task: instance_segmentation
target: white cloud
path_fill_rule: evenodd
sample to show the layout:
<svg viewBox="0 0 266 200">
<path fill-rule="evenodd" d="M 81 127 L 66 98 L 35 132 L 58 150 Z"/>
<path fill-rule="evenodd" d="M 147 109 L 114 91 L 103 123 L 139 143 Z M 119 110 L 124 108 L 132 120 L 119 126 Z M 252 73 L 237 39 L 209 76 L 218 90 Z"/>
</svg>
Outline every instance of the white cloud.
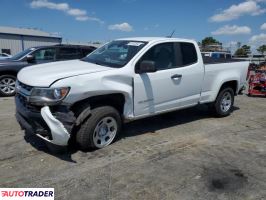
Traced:
<svg viewBox="0 0 266 200">
<path fill-rule="evenodd" d="M 261 25 L 260 29 L 262 30 L 266 30 L 266 23 L 265 23 Z"/>
<path fill-rule="evenodd" d="M 103 21 L 96 17 L 88 17 L 88 20 L 91 21 L 99 22 L 100 24 L 104 24 L 104 21 Z"/>
<path fill-rule="evenodd" d="M 257 48 L 262 45 L 265 44 L 266 44 L 266 34 L 262 33 L 262 34 L 252 36 L 249 41 L 249 44 L 251 47 L 252 52 L 255 53 Z"/>
<path fill-rule="evenodd" d="M 260 44 L 266 43 L 266 34 L 262 33 L 261 34 L 252 36 L 249 41 L 250 43 L 255 45 L 257 44 L 261 45 Z"/>
<path fill-rule="evenodd" d="M 260 7 L 262 6 L 258 5 L 259 4 L 257 3 L 262 1 L 257 1 L 251 0 L 253 1 L 247 1 L 240 3 L 239 4 L 230 6 L 229 8 L 224 10 L 220 13 L 215 15 L 210 18 L 210 21 L 215 22 L 231 21 L 232 20 L 237 19 L 242 16 L 245 15 L 249 15 L 254 16 L 262 14 L 266 12 L 266 9 Z"/>
<path fill-rule="evenodd" d="M 102 23 L 104 22 L 99 19 L 94 17 L 90 17 L 87 15 L 87 11 L 85 10 L 75 8 L 71 8 L 68 3 L 56 3 L 46 0 L 34 0 L 30 3 L 30 7 L 34 9 L 43 8 L 45 8 L 55 10 L 62 11 L 71 16 L 75 17 L 76 20 L 81 21 L 96 21 L 100 23 Z"/>
<path fill-rule="evenodd" d="M 87 16 L 77 16 L 74 18 L 78 21 L 86 21 L 90 18 Z"/>
<path fill-rule="evenodd" d="M 251 33 L 251 29 L 249 27 L 245 26 L 239 26 L 235 25 L 231 26 L 226 25 L 220 28 L 215 31 L 212 32 L 212 35 L 236 35 L 245 34 L 249 34 Z"/>
<path fill-rule="evenodd" d="M 133 27 L 129 24 L 126 22 L 119 24 L 109 25 L 108 28 L 110 30 L 117 30 L 126 32 L 130 32 L 133 31 Z"/>
<path fill-rule="evenodd" d="M 67 10 L 67 12 L 69 15 L 76 16 L 86 16 L 87 14 L 88 13 L 84 10 L 76 9 L 71 9 Z"/>
<path fill-rule="evenodd" d="M 246 0 L 248 1 L 252 1 L 262 3 L 266 2 L 266 0 Z"/>
<path fill-rule="evenodd" d="M 46 0 L 36 0 L 32 1 L 30 5 L 32 9 L 33 8 L 45 8 L 57 10 L 65 11 L 69 9 L 69 5 L 66 3 L 56 3 L 50 2 Z"/>
</svg>

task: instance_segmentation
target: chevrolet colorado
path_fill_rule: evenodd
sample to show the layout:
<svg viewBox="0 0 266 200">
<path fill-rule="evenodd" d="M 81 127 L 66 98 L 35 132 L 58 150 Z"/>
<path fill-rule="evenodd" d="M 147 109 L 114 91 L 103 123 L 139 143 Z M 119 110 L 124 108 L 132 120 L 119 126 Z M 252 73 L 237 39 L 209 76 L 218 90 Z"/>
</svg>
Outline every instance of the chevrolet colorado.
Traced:
<svg viewBox="0 0 266 200">
<path fill-rule="evenodd" d="M 200 104 L 210 104 L 217 116 L 223 117 L 231 113 L 234 102 L 234 96 L 239 93 L 246 81 L 247 70 L 249 63 L 231 60 L 209 58 L 204 61 L 197 43 L 191 40 L 172 38 L 129 38 L 115 40 L 103 46 L 81 60 L 66 61 L 44 64 L 34 67 L 26 67 L 19 72 L 16 87 L 16 114 L 17 120 L 23 129 L 30 130 L 48 143 L 63 147 L 68 145 L 71 137 L 78 144 L 81 149 L 96 148 L 102 148 L 112 143 L 121 130 L 121 123 L 171 111 L 190 107 Z"/>
</svg>

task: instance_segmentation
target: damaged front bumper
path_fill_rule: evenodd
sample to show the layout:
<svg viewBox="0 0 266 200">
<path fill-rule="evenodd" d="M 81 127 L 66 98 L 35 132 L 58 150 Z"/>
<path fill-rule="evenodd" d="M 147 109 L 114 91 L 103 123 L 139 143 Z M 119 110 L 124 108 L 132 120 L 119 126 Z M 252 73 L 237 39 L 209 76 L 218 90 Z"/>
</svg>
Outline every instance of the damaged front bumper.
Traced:
<svg viewBox="0 0 266 200">
<path fill-rule="evenodd" d="M 66 107 L 59 106 L 55 107 L 50 107 L 46 106 L 38 108 L 33 108 L 35 107 L 27 105 L 18 94 L 15 99 L 16 103 L 16 118 L 20 125 L 22 129 L 29 131 L 34 134 L 51 144 L 58 146 L 67 146 L 71 136 L 71 131 L 73 127 L 75 122 L 75 118 L 73 113 L 69 111 Z"/>
<path fill-rule="evenodd" d="M 58 145 L 62 146 L 66 146 L 67 145 L 70 138 L 70 135 L 67 130 L 62 123 L 53 116 L 48 106 L 46 106 L 41 109 L 41 115 L 44 120 L 49 128 L 51 133 L 52 139 L 52 140 L 47 139 L 47 138 L 42 136 L 41 134 L 37 134 L 37 135 L 48 142 Z"/>
</svg>

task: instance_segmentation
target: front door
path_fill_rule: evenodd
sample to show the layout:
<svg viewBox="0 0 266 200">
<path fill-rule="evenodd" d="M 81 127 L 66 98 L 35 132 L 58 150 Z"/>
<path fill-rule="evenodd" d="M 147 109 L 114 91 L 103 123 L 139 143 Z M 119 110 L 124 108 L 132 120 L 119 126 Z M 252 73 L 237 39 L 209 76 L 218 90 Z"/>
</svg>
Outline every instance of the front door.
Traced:
<svg viewBox="0 0 266 200">
<path fill-rule="evenodd" d="M 136 65 L 136 67 L 139 67 L 140 62 L 144 60 L 154 61 L 157 71 L 153 73 L 148 73 L 136 74 L 134 78 L 134 112 L 135 116 L 143 116 L 162 112 L 196 104 L 198 103 L 200 96 L 201 88 L 204 72 L 203 66 L 198 62 L 196 50 L 194 44 L 190 43 L 180 43 L 168 42 L 156 45 L 147 51 L 142 57 Z"/>
</svg>

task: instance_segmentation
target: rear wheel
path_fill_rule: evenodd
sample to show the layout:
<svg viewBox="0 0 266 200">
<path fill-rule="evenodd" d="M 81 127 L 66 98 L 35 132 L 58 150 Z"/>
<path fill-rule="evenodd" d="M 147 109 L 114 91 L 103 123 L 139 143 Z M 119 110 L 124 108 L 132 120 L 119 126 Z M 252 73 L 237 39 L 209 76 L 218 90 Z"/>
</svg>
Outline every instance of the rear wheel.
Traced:
<svg viewBox="0 0 266 200">
<path fill-rule="evenodd" d="M 13 96 L 15 95 L 15 87 L 16 77 L 12 75 L 1 75 L 0 78 L 0 96 L 6 96 L 4 97 Z"/>
<path fill-rule="evenodd" d="M 228 87 L 221 90 L 218 95 L 214 104 L 214 108 L 215 114 L 219 117 L 224 117 L 229 115 L 232 111 L 233 106 L 234 102 L 234 92 L 232 88 Z"/>
<path fill-rule="evenodd" d="M 81 126 L 76 136 L 76 141 L 78 145 L 82 150 L 86 150 L 91 148 L 94 149 L 98 149 L 103 148 L 107 146 L 113 142 L 118 134 L 120 133 L 121 129 L 121 119 L 120 115 L 116 109 L 110 106 L 101 106 L 103 107 L 98 107 L 91 110 L 91 115 Z"/>
</svg>

